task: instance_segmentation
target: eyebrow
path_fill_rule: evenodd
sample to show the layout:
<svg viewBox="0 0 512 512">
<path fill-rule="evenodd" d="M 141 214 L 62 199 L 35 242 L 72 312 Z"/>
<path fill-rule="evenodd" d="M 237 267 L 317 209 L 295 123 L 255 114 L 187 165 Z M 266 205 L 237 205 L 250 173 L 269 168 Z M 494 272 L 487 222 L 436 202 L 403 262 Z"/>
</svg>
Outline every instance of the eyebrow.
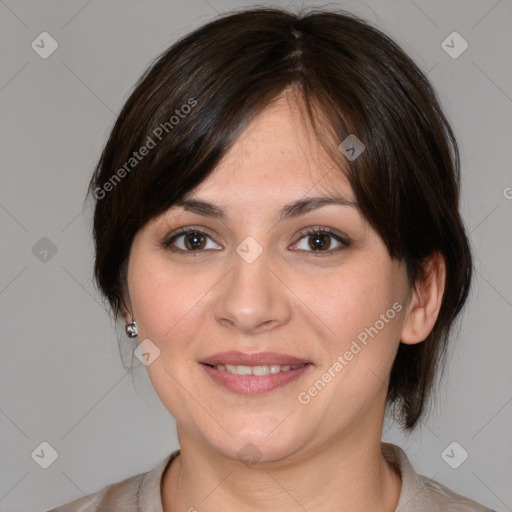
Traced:
<svg viewBox="0 0 512 512">
<path fill-rule="evenodd" d="M 286 205 L 279 210 L 278 216 L 279 220 L 294 218 L 307 213 L 313 210 L 329 205 L 336 205 L 347 206 L 357 208 L 357 203 L 340 196 L 315 196 L 308 197 L 298 200 Z M 225 212 L 219 207 L 211 203 L 205 201 L 193 199 L 181 199 L 174 203 L 175 206 L 179 206 L 186 210 L 202 215 L 222 219 L 226 218 Z"/>
</svg>

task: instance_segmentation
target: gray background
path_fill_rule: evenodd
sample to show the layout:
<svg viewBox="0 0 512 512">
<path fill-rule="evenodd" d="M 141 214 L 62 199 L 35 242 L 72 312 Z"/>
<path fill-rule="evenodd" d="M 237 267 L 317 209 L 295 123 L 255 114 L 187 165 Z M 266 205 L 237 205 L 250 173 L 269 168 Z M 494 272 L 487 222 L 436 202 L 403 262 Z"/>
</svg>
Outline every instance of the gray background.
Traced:
<svg viewBox="0 0 512 512">
<path fill-rule="evenodd" d="M 135 82 L 151 60 L 181 36 L 224 11 L 257 3 L 225 0 L 129 1 L 0 1 L 0 81 L 1 157 L 0 218 L 2 233 L 0 276 L 0 300 L 2 347 L 0 362 L 0 511 L 42 511 L 132 475 L 148 470 L 177 446 L 174 422 L 153 392 L 142 364 L 135 370 L 133 383 L 118 353 L 117 336 L 130 348 L 121 328 L 113 326 L 92 283 L 93 254 L 90 234 L 91 208 L 82 204 L 87 183 L 114 121 Z M 499 511 L 512 510 L 512 371 L 512 271 L 511 188 L 512 82 L 512 4 L 511 0 L 453 1 L 374 0 L 366 2 L 346 1 L 331 4 L 361 15 L 390 35 L 416 60 L 435 85 L 461 145 L 463 180 L 462 208 L 475 252 L 475 283 L 458 338 L 454 338 L 452 358 L 433 414 L 408 438 L 392 422 L 386 422 L 384 440 L 403 446 L 418 471 Z M 470 44 L 467 50 L 455 60 L 446 53 L 440 43 L 455 30 Z M 60 44 L 50 58 L 42 59 L 30 45 L 45 30 Z M 455 440 L 470 454 L 458 469 L 452 469 L 440 455 Z M 45 440 L 59 453 L 49 469 L 42 469 L 30 455 Z M 280 6 L 299 6 L 299 2 L 274 2 Z M 58 252 L 52 254 L 48 241 L 38 242 L 46 236 Z"/>
</svg>

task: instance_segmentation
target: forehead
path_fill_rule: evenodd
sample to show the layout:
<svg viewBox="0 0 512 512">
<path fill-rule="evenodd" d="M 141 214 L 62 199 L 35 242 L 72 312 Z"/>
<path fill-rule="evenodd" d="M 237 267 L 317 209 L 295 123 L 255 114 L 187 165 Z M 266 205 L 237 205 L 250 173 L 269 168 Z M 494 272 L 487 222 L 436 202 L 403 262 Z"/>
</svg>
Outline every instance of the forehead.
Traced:
<svg viewBox="0 0 512 512">
<path fill-rule="evenodd" d="M 250 122 L 210 175 L 188 195 L 224 203 L 238 202 L 243 205 L 255 200 L 261 205 L 265 202 L 279 202 L 285 203 L 306 194 L 337 193 L 344 196 L 350 201 L 355 201 L 354 195 L 342 169 L 328 155 L 316 138 L 297 101 L 289 92 L 284 92 L 274 100 L 255 117 Z"/>
</svg>

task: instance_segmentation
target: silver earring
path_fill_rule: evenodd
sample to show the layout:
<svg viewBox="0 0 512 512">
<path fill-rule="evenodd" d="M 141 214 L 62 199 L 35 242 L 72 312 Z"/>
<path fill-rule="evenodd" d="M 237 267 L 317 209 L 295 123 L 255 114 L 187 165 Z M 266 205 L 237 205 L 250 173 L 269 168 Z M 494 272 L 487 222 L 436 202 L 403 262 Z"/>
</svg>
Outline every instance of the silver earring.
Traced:
<svg viewBox="0 0 512 512">
<path fill-rule="evenodd" d="M 129 338 L 135 338 L 138 334 L 138 326 L 136 320 L 134 319 L 132 323 L 126 324 L 125 329 L 126 333 Z"/>
</svg>

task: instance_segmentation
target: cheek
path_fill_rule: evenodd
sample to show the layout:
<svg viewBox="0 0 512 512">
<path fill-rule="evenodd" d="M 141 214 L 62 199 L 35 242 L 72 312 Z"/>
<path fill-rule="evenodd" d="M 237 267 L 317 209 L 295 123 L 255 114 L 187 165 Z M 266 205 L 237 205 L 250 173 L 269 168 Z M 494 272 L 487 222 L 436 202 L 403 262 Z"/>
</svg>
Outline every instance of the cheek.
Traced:
<svg viewBox="0 0 512 512">
<path fill-rule="evenodd" d="M 352 421 L 356 415 L 365 415 L 384 399 L 392 365 L 399 343 L 404 307 L 401 301 L 401 289 L 398 282 L 380 266 L 373 269 L 366 267 L 337 273 L 327 280 L 322 293 L 311 288 L 304 287 L 302 291 L 305 303 L 313 305 L 314 315 L 309 313 L 312 322 L 315 316 L 323 328 L 321 340 L 324 353 L 314 377 L 304 386 L 302 398 L 306 400 L 311 397 L 311 410 L 326 416 L 326 422 L 337 427 L 342 423 Z"/>
<path fill-rule="evenodd" d="M 145 369 L 156 393 L 162 402 L 175 419 L 194 428 L 194 424 L 189 420 L 197 414 L 194 408 L 194 403 L 187 391 L 190 382 L 194 382 L 193 365 L 182 364 L 190 359 L 188 351 L 193 350 L 193 339 L 205 315 L 201 312 L 202 300 L 207 290 L 213 287 L 214 282 L 209 274 L 193 273 L 182 275 L 174 269 L 170 272 L 170 264 L 161 258 L 138 257 L 136 251 L 130 263 L 128 277 L 128 282 L 133 309 L 139 326 L 139 341 L 148 339 L 158 347 L 159 355 Z"/>
<path fill-rule="evenodd" d="M 354 337 L 366 328 L 372 326 L 401 296 L 400 290 L 396 285 L 396 280 L 382 267 L 358 264 L 341 268 L 316 282 L 309 280 L 300 280 L 295 283 L 294 291 L 301 300 L 304 311 L 310 311 L 311 322 L 315 322 L 324 326 L 329 339 L 334 339 L 340 342 Z"/>
<path fill-rule="evenodd" d="M 321 286 L 313 286 L 302 283 L 296 292 L 306 306 L 300 315 L 308 315 L 310 325 L 317 325 L 324 352 L 320 362 L 319 373 L 329 372 L 337 377 L 332 379 L 334 383 L 332 390 L 336 389 L 345 396 L 342 401 L 336 400 L 338 405 L 347 400 L 352 404 L 363 403 L 387 382 L 399 341 L 404 308 L 402 296 L 402 275 L 396 272 L 393 265 L 382 264 L 382 259 L 376 264 L 359 262 L 332 273 L 329 278 L 320 280 Z M 322 397 L 329 402 L 336 393 L 328 397 L 329 392 Z"/>
<path fill-rule="evenodd" d="M 185 334 L 183 330 L 191 328 L 191 324 L 200 322 L 201 301 L 205 299 L 205 294 L 214 287 L 216 281 L 210 272 L 198 272 L 181 274 L 174 269 L 170 270 L 170 266 L 166 260 L 146 262 L 139 258 L 130 268 L 129 275 L 129 285 L 131 300 L 140 329 L 141 335 L 163 345 L 162 350 L 166 347 L 165 341 L 174 337 L 178 329 L 181 337 Z"/>
</svg>

